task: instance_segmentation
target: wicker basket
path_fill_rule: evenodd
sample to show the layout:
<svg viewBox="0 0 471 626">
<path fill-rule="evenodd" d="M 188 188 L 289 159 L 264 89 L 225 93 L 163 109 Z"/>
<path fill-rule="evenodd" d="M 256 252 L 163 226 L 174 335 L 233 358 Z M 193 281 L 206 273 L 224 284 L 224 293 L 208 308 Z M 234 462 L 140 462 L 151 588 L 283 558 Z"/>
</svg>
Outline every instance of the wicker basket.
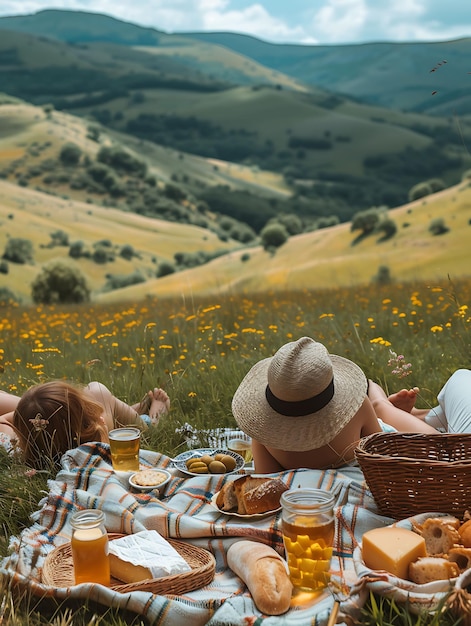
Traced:
<svg viewBox="0 0 471 626">
<path fill-rule="evenodd" d="M 380 512 L 386 516 L 399 519 L 426 512 L 439 512 L 452 514 L 461 517 L 467 509 L 471 509 L 471 434 L 441 434 L 375 433 L 360 440 L 355 455 Z"/>
<path fill-rule="evenodd" d="M 206 550 L 177 540 L 166 539 L 187 562 L 191 568 L 189 572 L 158 578 L 145 580 L 135 583 L 125 583 L 112 578 L 110 586 L 113 590 L 123 593 L 135 591 L 146 591 L 159 595 L 177 595 L 201 588 L 213 580 L 215 572 L 215 560 L 212 554 Z M 48 586 L 57 587 L 69 587 L 75 585 L 71 544 L 69 542 L 54 549 L 46 556 L 42 573 L 42 583 Z M 124 535 L 118 534 L 109 534 L 109 540 L 116 539 Z"/>
</svg>

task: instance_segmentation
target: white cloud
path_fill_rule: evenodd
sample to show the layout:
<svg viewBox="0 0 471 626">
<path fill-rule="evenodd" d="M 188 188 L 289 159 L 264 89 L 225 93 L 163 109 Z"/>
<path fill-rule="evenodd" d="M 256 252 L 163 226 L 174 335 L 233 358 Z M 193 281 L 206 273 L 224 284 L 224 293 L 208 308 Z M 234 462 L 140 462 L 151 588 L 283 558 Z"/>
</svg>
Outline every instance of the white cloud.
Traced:
<svg viewBox="0 0 471 626">
<path fill-rule="evenodd" d="M 320 40 L 325 42 L 346 41 L 350 41 L 354 39 L 364 26 L 368 16 L 368 12 L 365 0 L 330 0 L 314 15 L 313 22 L 313 27 Z"/>
<path fill-rule="evenodd" d="M 290 27 L 283 21 L 273 16 L 260 4 L 254 4 L 242 10 L 231 10 L 227 11 L 216 9 L 209 10 L 204 13 L 202 19 L 205 30 L 220 31 L 234 31 L 248 33 L 266 39 L 273 41 L 288 41 L 295 42 L 306 38 L 306 33 L 302 27 Z M 211 0 L 202 0 L 202 4 L 206 4 L 211 3 Z M 227 3 L 218 3 L 217 0 L 213 4 L 229 4 Z"/>
<path fill-rule="evenodd" d="M 0 0 L 0 15 L 9 15 L 33 13 L 46 8 L 56 8 L 90 11 L 112 15 L 120 19 L 170 32 L 209 30 L 226 30 L 251 34 L 267 41 L 298 43 L 343 43 L 369 41 L 393 41 L 444 40 L 469 35 L 471 31 L 471 1 L 464 0 L 399 0 L 297 0 Z"/>
</svg>

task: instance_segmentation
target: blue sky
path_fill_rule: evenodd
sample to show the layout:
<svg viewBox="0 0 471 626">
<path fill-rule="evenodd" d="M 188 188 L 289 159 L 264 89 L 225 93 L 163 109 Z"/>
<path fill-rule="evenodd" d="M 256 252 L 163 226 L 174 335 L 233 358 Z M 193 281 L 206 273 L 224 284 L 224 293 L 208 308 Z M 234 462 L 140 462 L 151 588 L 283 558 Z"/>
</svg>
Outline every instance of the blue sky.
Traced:
<svg viewBox="0 0 471 626">
<path fill-rule="evenodd" d="M 170 32 L 201 31 L 231 31 L 251 34 L 267 41 L 278 42 L 322 44 L 357 43 L 371 41 L 437 41 L 471 36 L 471 0 L 219 0 L 0 0 L 0 15 L 14 15 L 32 13 L 47 8 L 59 8 L 103 13 L 128 21 Z"/>
</svg>

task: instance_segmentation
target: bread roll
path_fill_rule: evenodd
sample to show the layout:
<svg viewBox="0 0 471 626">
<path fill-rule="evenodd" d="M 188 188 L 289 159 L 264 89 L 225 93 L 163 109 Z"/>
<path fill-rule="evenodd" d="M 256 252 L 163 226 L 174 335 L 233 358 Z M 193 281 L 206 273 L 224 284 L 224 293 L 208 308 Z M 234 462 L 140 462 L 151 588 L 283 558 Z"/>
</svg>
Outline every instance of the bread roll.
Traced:
<svg viewBox="0 0 471 626">
<path fill-rule="evenodd" d="M 448 553 L 450 549 L 461 544 L 461 539 L 458 530 L 451 524 L 447 522 L 447 517 L 438 517 L 434 518 L 429 518 L 422 524 L 422 535 L 426 544 L 427 555 L 432 556 L 438 556 Z"/>
<path fill-rule="evenodd" d="M 227 481 L 219 492 L 216 499 L 216 504 L 219 509 L 226 512 L 235 511 L 238 509 L 238 501 L 235 493 L 234 486 L 232 481 L 228 482 Z"/>
<path fill-rule="evenodd" d="M 448 556 L 450 561 L 456 563 L 461 572 L 471 567 L 471 548 L 463 547 L 459 546 L 451 549 Z"/>
<path fill-rule="evenodd" d="M 292 585 L 287 572 L 286 563 L 278 553 L 271 547 L 254 541 L 240 540 L 230 546 L 227 553 L 227 562 L 232 571 L 246 584 L 256 606 L 265 615 L 281 615 L 289 609 L 292 592 Z"/>
<path fill-rule="evenodd" d="M 280 505 L 280 498 L 282 493 L 288 489 L 286 485 L 279 479 L 272 479 L 251 488 L 246 488 L 243 494 L 243 500 L 245 508 L 247 514 L 254 514 L 277 509 Z"/>
<path fill-rule="evenodd" d="M 471 547 L 471 520 L 468 520 L 459 527 L 458 531 L 461 538 L 461 541 L 464 547 L 469 548 Z"/>
<path fill-rule="evenodd" d="M 409 579 L 413 582 L 419 584 L 423 584 L 437 580 L 446 580 L 458 576 L 460 572 L 457 564 L 443 557 L 438 557 L 433 556 L 429 557 L 422 557 L 409 565 Z"/>
<path fill-rule="evenodd" d="M 223 511 L 229 512 L 234 511 L 241 515 L 261 514 L 279 508 L 281 494 L 288 489 L 284 482 L 277 478 L 255 477 L 247 475 L 233 481 L 226 483 L 220 491 L 216 499 L 216 505 Z"/>
</svg>

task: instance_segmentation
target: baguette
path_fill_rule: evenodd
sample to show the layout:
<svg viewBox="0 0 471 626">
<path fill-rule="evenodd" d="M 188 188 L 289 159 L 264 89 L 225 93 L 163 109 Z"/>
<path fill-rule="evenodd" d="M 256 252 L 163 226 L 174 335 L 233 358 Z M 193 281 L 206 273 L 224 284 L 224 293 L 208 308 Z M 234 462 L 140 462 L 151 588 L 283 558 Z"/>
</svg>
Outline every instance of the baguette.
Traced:
<svg viewBox="0 0 471 626">
<path fill-rule="evenodd" d="M 286 563 L 274 549 L 266 545 L 251 540 L 240 540 L 230 546 L 227 553 L 227 561 L 230 568 L 246 585 L 258 610 L 267 615 L 281 615 L 289 609 L 293 586 L 287 572 Z"/>
</svg>

